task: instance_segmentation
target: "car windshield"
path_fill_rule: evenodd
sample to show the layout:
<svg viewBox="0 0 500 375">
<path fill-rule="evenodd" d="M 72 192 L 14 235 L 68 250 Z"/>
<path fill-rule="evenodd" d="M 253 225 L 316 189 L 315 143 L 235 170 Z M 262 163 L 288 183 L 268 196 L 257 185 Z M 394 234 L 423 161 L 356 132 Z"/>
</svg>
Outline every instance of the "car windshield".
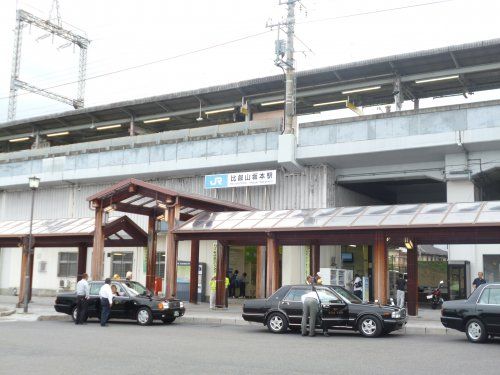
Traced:
<svg viewBox="0 0 500 375">
<path fill-rule="evenodd" d="M 143 295 L 144 296 L 148 295 L 149 293 L 148 289 L 146 288 L 141 284 L 137 282 L 133 281 L 127 281 L 123 283 L 123 284 L 127 291 L 131 296 Z"/>
<path fill-rule="evenodd" d="M 362 300 L 352 293 L 342 287 L 338 286 L 332 286 L 331 288 L 336 292 L 341 295 L 344 299 L 353 304 L 362 304 L 363 302 Z"/>
</svg>

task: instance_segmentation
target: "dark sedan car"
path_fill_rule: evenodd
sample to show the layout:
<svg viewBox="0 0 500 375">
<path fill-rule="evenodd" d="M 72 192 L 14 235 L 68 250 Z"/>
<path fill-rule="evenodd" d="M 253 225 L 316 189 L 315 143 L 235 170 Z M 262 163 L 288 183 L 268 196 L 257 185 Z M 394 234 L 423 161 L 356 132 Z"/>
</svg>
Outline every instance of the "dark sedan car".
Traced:
<svg viewBox="0 0 500 375">
<path fill-rule="evenodd" d="M 498 283 L 480 285 L 470 296 L 467 300 L 445 301 L 442 307 L 442 311 L 441 322 L 445 327 L 455 329 L 466 333 L 468 340 L 475 343 L 485 342 L 488 336 L 500 336 L 500 284 Z"/>
<path fill-rule="evenodd" d="M 176 318 L 184 315 L 185 311 L 184 305 L 182 301 L 175 299 L 166 299 L 153 296 L 143 285 L 135 281 L 125 280 L 113 280 L 111 284 L 117 286 L 118 296 L 113 297 L 113 303 L 111 307 L 110 319 L 131 319 L 136 320 L 139 325 L 150 325 L 154 319 L 161 320 L 166 324 L 172 323 Z M 57 312 L 69 314 L 75 320 L 77 315 L 76 296 L 76 292 L 70 293 L 62 293 L 57 295 L 54 307 Z M 93 317 L 100 318 L 100 314 L 101 308 L 99 294 L 100 289 L 105 281 L 89 281 L 90 289 L 90 297 L 88 305 L 88 312 L 87 317 Z"/>
<path fill-rule="evenodd" d="M 321 302 L 322 323 L 328 328 L 357 330 L 365 337 L 376 337 L 403 328 L 406 323 L 406 310 L 396 307 L 376 304 L 364 303 L 356 296 L 344 288 L 337 286 L 317 286 L 315 287 Z M 293 330 L 300 329 L 303 307 L 301 296 L 312 291 L 311 286 L 303 285 L 289 285 L 282 287 L 267 299 L 250 300 L 244 303 L 242 316 L 244 320 L 262 323 L 267 326 L 270 332 L 277 333 L 283 333 L 289 328 Z M 317 329 L 321 327 L 318 321 Z"/>
</svg>

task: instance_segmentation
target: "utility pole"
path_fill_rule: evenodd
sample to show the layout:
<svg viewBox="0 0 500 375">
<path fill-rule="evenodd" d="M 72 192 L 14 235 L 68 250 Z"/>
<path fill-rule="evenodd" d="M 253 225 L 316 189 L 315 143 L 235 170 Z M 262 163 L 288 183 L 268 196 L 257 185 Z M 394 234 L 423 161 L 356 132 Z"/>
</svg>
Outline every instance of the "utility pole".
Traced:
<svg viewBox="0 0 500 375">
<path fill-rule="evenodd" d="M 285 22 L 280 22 L 273 24 L 268 24 L 267 27 L 278 27 L 279 31 L 283 26 L 286 31 L 286 41 L 279 39 L 279 33 L 276 43 L 276 57 L 275 64 L 283 69 L 285 74 L 285 109 L 284 134 L 294 134 L 294 129 L 293 124 L 296 111 L 296 93 L 294 55 L 295 12 L 295 4 L 301 0 L 280 0 L 279 5 L 287 5 L 287 17 Z M 284 56 L 286 60 L 282 60 Z"/>
</svg>

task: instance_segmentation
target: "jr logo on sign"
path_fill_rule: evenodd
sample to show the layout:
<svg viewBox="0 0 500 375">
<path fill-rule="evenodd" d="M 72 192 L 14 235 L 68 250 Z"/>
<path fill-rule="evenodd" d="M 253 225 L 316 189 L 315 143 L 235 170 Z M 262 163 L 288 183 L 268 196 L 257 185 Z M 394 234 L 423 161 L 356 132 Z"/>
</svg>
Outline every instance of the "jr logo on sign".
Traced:
<svg viewBox="0 0 500 375">
<path fill-rule="evenodd" d="M 220 188 L 228 187 L 227 186 L 227 175 L 223 174 L 219 175 L 209 175 L 205 176 L 205 189 Z"/>
</svg>

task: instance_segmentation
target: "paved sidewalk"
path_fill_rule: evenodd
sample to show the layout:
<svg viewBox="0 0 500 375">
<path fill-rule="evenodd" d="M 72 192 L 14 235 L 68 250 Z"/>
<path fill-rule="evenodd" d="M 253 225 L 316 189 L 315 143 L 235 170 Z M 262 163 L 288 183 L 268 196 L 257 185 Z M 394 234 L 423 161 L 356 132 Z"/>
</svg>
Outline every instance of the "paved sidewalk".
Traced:
<svg viewBox="0 0 500 375">
<path fill-rule="evenodd" d="M 193 304 L 186 303 L 186 312 L 185 316 L 179 319 L 179 323 L 186 324 L 229 325 L 241 325 L 258 324 L 244 321 L 241 316 L 241 311 L 244 300 L 240 299 L 230 299 L 228 309 L 224 309 L 210 310 L 207 303 Z M 71 320 L 70 316 L 56 312 L 53 307 L 55 297 L 40 297 L 34 296 L 32 301 L 29 305 L 28 314 L 24 314 L 22 308 L 15 308 L 17 301 L 17 297 L 0 295 L 0 310 L 15 310 L 14 314 L 6 316 L 0 316 L 0 322 L 51 320 Z M 420 308 L 418 317 L 409 317 L 405 330 L 406 334 L 437 334 L 441 335 L 450 334 L 462 334 L 455 330 L 448 330 L 440 323 L 440 310 L 433 310 L 425 308 Z"/>
</svg>

